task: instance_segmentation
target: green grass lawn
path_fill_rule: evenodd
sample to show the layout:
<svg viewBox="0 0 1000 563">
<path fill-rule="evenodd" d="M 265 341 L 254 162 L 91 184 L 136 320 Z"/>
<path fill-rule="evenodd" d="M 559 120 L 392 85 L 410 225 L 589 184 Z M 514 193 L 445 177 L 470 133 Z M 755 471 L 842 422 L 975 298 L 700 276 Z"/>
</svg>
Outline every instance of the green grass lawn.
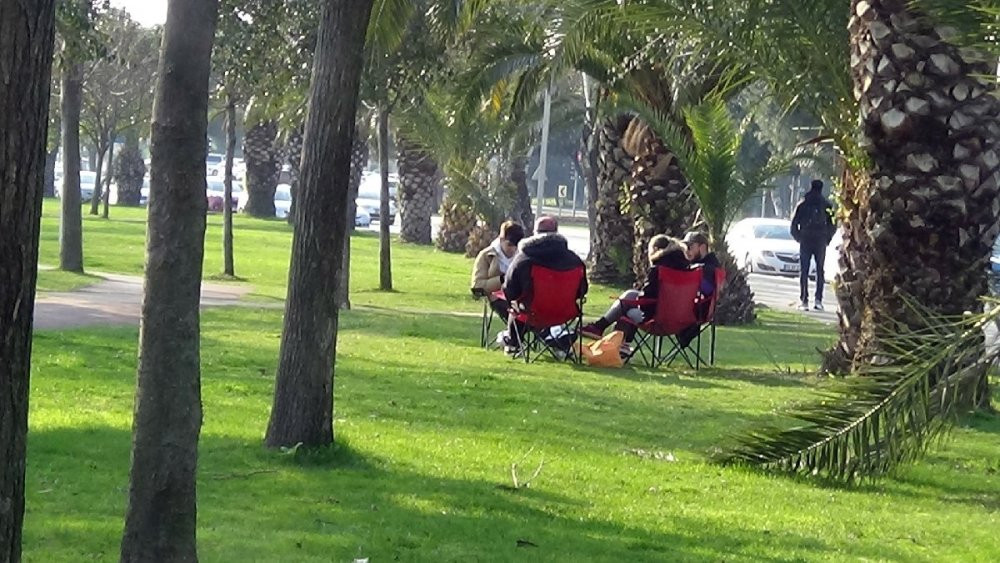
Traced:
<svg viewBox="0 0 1000 563">
<path fill-rule="evenodd" d="M 713 465 L 708 457 L 736 432 L 779 419 L 781 407 L 810 398 L 823 381 L 806 374 L 818 364 L 815 350 L 833 340 L 833 329 L 790 314 L 764 313 L 758 326 L 720 329 L 719 367 L 695 373 L 677 368 L 601 370 L 544 362 L 528 366 L 477 347 L 478 318 L 450 313 L 478 311 L 479 305 L 466 297 L 470 260 L 429 250 L 397 244 L 394 265 L 399 293 L 378 294 L 374 239 L 363 235 L 354 239 L 353 290 L 357 308 L 343 315 L 336 380 L 336 449 L 320 453 L 277 453 L 260 447 L 271 400 L 281 326 L 281 311 L 233 307 L 203 314 L 202 371 L 204 413 L 199 472 L 199 544 L 202 561 L 465 561 L 801 561 L 805 560 L 996 561 L 1000 551 L 1000 418 L 983 415 L 968 418 L 923 461 L 878 484 L 849 488 Z M 38 333 L 35 338 L 28 468 L 25 561 L 50 562 L 117 559 L 126 498 L 137 332 L 133 327 Z M 281 298 L 287 264 L 288 228 L 281 223 L 238 219 L 238 270 L 263 298 Z M 139 217 L 114 209 L 112 222 L 87 221 L 87 266 L 95 271 L 141 272 L 142 226 Z M 211 219 L 206 274 L 218 271 L 218 218 Z M 53 263 L 53 209 L 47 205 L 42 262 Z M 511 464 L 523 482 L 539 469 L 529 488 L 512 491 Z M 612 288 L 594 290 L 590 307 L 603 307 Z"/>
<path fill-rule="evenodd" d="M 56 270 L 42 269 L 38 275 L 37 290 L 41 292 L 67 292 L 77 290 L 83 287 L 99 282 L 100 278 L 96 276 L 88 274 L 80 274 Z"/>
</svg>

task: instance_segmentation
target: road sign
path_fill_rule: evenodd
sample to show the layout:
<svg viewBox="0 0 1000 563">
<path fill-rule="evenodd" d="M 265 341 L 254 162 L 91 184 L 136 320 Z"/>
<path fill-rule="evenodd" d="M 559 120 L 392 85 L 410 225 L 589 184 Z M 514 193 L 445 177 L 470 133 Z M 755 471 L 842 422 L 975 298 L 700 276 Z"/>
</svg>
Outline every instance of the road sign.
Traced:
<svg viewBox="0 0 1000 563">
<path fill-rule="evenodd" d="M 568 197 L 568 187 L 565 185 L 559 185 L 558 188 L 558 197 L 564 199 Z"/>
</svg>

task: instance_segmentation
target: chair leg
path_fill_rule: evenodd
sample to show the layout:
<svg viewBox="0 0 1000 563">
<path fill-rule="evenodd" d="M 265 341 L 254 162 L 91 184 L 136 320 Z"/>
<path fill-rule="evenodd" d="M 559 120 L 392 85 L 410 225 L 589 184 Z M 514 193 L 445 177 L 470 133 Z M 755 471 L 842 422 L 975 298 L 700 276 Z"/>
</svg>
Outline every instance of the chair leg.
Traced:
<svg viewBox="0 0 1000 563">
<path fill-rule="evenodd" d="M 710 350 L 710 364 L 714 366 L 716 358 L 716 325 L 713 320 L 710 324 L 711 339 Z"/>
<path fill-rule="evenodd" d="M 483 315 L 481 325 L 481 347 L 486 349 L 487 343 L 487 337 L 489 328 L 489 324 L 488 317 L 489 309 L 488 298 L 484 298 Z"/>
<path fill-rule="evenodd" d="M 700 329 L 696 339 L 695 366 L 695 371 L 699 371 L 701 363 L 701 334 Z"/>
</svg>

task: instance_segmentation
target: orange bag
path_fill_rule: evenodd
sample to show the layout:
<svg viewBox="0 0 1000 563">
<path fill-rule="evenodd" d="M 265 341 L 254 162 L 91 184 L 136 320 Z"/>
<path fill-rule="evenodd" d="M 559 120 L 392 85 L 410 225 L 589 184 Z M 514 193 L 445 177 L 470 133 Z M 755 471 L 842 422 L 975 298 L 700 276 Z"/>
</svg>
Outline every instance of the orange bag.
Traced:
<svg viewBox="0 0 1000 563">
<path fill-rule="evenodd" d="M 625 365 L 619 351 L 624 341 L 624 333 L 621 331 L 612 331 L 611 333 L 589 345 L 584 345 L 581 350 L 583 357 L 587 360 L 588 365 L 600 367 L 612 367 L 619 368 Z"/>
</svg>

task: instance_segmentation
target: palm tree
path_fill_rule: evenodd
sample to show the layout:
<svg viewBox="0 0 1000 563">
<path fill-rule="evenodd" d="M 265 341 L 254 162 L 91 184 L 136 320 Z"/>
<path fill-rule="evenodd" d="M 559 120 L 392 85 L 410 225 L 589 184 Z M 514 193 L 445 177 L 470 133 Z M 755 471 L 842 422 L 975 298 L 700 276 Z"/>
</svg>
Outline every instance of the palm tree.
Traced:
<svg viewBox="0 0 1000 563">
<path fill-rule="evenodd" d="M 440 178 L 440 171 L 437 163 L 429 152 L 404 138 L 397 138 L 397 162 L 400 182 L 397 193 L 400 217 L 400 241 L 418 244 L 431 244 L 431 220 L 434 210 L 434 198 Z"/>
<path fill-rule="evenodd" d="M 968 368 L 973 359 L 983 357 L 982 330 L 949 331 L 933 320 L 982 307 L 978 299 L 986 292 L 985 268 L 1000 209 L 995 202 L 997 191 L 998 102 L 993 95 L 991 60 L 959 47 L 959 39 L 937 23 L 938 16 L 977 13 L 970 7 L 995 3 L 965 2 L 950 14 L 934 11 L 942 2 L 907 3 L 874 0 L 839 3 L 758 0 L 750 2 L 712 2 L 712 16 L 730 20 L 735 10 L 754 10 L 757 29 L 738 40 L 700 14 L 698 2 L 659 2 L 633 7 L 629 22 L 647 21 L 646 28 L 665 27 L 699 40 L 705 50 L 719 50 L 721 45 L 752 62 L 751 74 L 767 82 L 785 103 L 803 92 L 802 84 L 825 86 L 810 89 L 799 99 L 818 116 L 844 156 L 845 170 L 840 191 L 845 242 L 838 295 L 846 315 L 841 319 L 842 334 L 830 367 L 850 367 L 861 376 L 885 375 L 882 381 L 862 380 L 834 401 L 802 410 L 801 419 L 811 421 L 805 432 L 761 433 L 744 448 L 751 454 L 737 456 L 744 461 L 826 473 L 840 463 L 833 476 L 881 474 L 924 451 L 928 429 L 947 421 L 950 408 L 924 406 L 957 394 L 988 402 L 986 370 Z M 923 363 L 927 376 L 879 369 L 896 358 L 912 359 L 948 348 L 943 360 Z M 972 35 L 986 37 L 990 18 L 982 18 Z M 895 340 L 892 334 L 919 335 L 924 339 Z M 901 439 L 916 444 L 900 455 Z M 922 315 L 907 299 L 928 309 Z M 875 461 L 850 464 L 850 459 Z M 855 128 L 860 116 L 861 134 Z"/>
</svg>

